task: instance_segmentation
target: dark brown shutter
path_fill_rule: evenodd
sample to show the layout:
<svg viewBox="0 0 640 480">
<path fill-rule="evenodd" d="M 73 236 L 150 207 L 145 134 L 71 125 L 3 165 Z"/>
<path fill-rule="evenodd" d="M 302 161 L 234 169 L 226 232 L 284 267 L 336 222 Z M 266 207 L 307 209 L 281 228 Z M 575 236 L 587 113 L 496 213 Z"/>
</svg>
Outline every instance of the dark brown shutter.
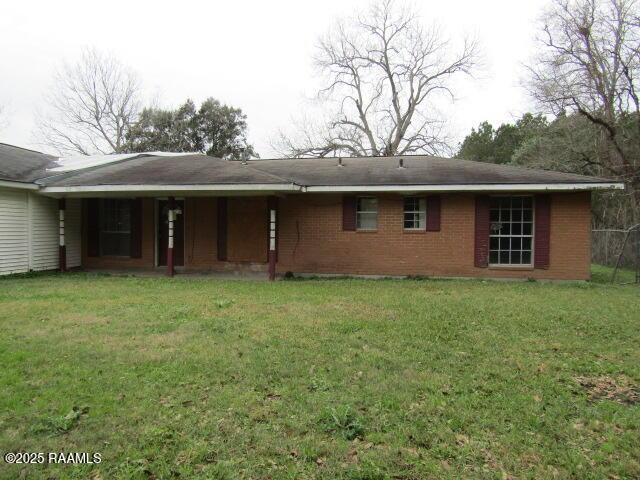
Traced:
<svg viewBox="0 0 640 480">
<path fill-rule="evenodd" d="M 488 196 L 484 195 L 476 195 L 475 216 L 475 238 L 474 261 L 475 266 L 483 268 L 488 266 L 490 226 L 490 200 Z"/>
<path fill-rule="evenodd" d="M 343 196 L 343 230 L 348 231 L 356 231 L 356 216 L 357 200 L 355 196 Z"/>
<path fill-rule="evenodd" d="M 440 231 L 441 217 L 441 200 L 439 195 L 434 195 L 426 197 L 426 231 Z"/>
<path fill-rule="evenodd" d="M 550 259 L 550 208 L 551 200 L 549 194 L 535 195 L 535 215 L 534 236 L 535 240 L 534 253 L 534 268 L 549 269 Z"/>
<path fill-rule="evenodd" d="M 135 198 L 130 200 L 130 220 L 131 224 L 130 229 L 130 258 L 142 258 L 142 198 Z"/>
<path fill-rule="evenodd" d="M 217 259 L 220 261 L 227 261 L 227 230 L 228 218 L 227 197 L 218 197 L 217 202 Z"/>
<path fill-rule="evenodd" d="M 95 198 L 87 199 L 87 255 L 90 257 L 96 257 L 100 256 L 100 199 Z"/>
</svg>

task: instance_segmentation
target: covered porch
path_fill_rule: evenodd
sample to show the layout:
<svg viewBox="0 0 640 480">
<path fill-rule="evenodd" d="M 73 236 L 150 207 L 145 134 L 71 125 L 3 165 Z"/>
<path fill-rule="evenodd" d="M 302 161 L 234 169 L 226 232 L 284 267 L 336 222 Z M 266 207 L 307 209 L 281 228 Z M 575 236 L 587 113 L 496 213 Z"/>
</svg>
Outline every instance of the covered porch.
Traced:
<svg viewBox="0 0 640 480">
<path fill-rule="evenodd" d="M 80 209 L 79 229 L 81 257 L 80 266 L 83 270 L 173 275 L 177 273 L 201 274 L 212 273 L 275 279 L 277 258 L 278 196 L 278 192 L 221 194 L 193 194 L 189 192 L 153 192 L 111 192 L 98 195 L 67 195 L 58 199 L 60 231 L 59 238 L 60 271 L 67 271 L 67 237 L 73 233 L 65 223 L 65 214 L 70 205 Z"/>
</svg>

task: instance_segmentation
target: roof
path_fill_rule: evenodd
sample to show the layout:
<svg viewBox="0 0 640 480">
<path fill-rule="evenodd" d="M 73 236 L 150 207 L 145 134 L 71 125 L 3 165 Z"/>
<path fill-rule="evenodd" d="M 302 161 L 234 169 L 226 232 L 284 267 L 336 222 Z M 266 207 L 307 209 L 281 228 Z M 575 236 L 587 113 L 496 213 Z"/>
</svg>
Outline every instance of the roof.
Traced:
<svg viewBox="0 0 640 480">
<path fill-rule="evenodd" d="M 0 180 L 19 182 L 32 182 L 46 175 L 46 170 L 54 166 L 57 159 L 56 157 L 20 147 L 2 143 L 0 143 Z"/>
<path fill-rule="evenodd" d="M 81 155 L 62 157 L 58 158 L 56 167 L 49 169 L 53 172 L 65 172 L 106 165 L 112 163 L 130 159 L 142 156 L 181 156 L 188 155 L 185 153 L 163 152 L 145 152 L 141 153 L 108 154 L 96 155 Z M 199 153 L 193 153 L 199 155 Z"/>
<path fill-rule="evenodd" d="M 249 161 L 249 165 L 266 172 L 280 176 L 286 176 L 299 185 L 312 186 L 371 186 L 394 185 L 447 185 L 561 183 L 597 183 L 610 181 L 605 179 L 553 171 L 537 170 L 522 167 L 431 156 L 419 156 L 388 157 L 328 158 L 321 158 L 258 160 Z M 401 157 L 403 166 L 399 167 Z"/>
<path fill-rule="evenodd" d="M 445 190 L 519 186 L 526 188 L 545 185 L 545 189 L 570 185 L 573 189 L 612 188 L 610 180 L 574 174 L 512 166 L 430 156 L 403 156 L 401 166 L 399 157 L 321 158 L 305 158 L 239 161 L 229 161 L 204 155 L 161 156 L 152 154 L 137 157 L 62 174 L 54 171 L 38 182 L 51 191 L 61 192 L 65 188 L 74 188 L 99 186 L 135 190 L 144 186 L 148 189 L 162 186 L 191 188 L 225 186 L 288 186 L 301 191 L 341 191 L 364 189 L 392 189 Z M 614 188 L 623 188 L 619 182 Z"/>
<path fill-rule="evenodd" d="M 51 172 L 49 177 L 42 179 L 39 183 L 48 186 L 126 185 L 193 185 L 226 184 L 279 184 L 292 183 L 291 181 L 243 164 L 237 161 L 230 161 L 199 154 L 191 154 L 179 156 L 161 156 L 145 155 L 105 165 L 62 174 Z"/>
</svg>

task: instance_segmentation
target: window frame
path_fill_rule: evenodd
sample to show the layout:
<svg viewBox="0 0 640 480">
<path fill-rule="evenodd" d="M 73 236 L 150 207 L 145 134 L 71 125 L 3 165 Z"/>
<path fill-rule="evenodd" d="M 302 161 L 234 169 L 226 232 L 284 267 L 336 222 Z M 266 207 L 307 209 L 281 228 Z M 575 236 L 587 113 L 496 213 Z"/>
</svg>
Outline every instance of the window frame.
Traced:
<svg viewBox="0 0 640 480">
<path fill-rule="evenodd" d="M 403 230 L 410 232 L 422 231 L 426 231 L 427 219 L 427 198 L 415 195 L 403 196 L 403 213 L 402 220 Z M 408 214 L 418 215 L 418 226 L 410 227 L 406 227 L 406 221 L 407 223 L 406 215 Z M 417 200 L 418 206 L 418 210 L 407 210 L 406 202 L 408 199 L 412 199 Z M 422 224 L 420 224 L 420 215 L 423 214 L 422 220 Z M 415 223 L 415 216 L 413 220 Z"/>
<path fill-rule="evenodd" d="M 357 196 L 356 199 L 356 231 L 365 232 L 373 232 L 377 231 L 378 227 L 378 220 L 379 202 L 377 197 L 373 196 Z M 360 227 L 360 218 L 362 214 L 369 215 L 375 215 L 375 227 L 371 228 L 364 228 Z M 375 200 L 375 210 L 360 210 L 360 201 L 365 200 Z"/>
<path fill-rule="evenodd" d="M 131 217 L 132 203 L 130 198 L 102 198 L 100 202 L 99 246 L 100 250 L 100 257 L 131 258 L 131 249 L 130 245 L 131 241 L 132 229 Z M 129 221 L 128 230 L 108 230 L 105 228 L 108 216 L 107 215 L 107 202 L 126 202 L 129 212 Z M 126 253 L 105 253 L 105 235 L 119 235 L 126 236 L 126 243 L 128 247 Z"/>
<path fill-rule="evenodd" d="M 491 268 L 520 268 L 531 269 L 534 267 L 535 249 L 535 196 L 530 194 L 506 194 L 502 195 L 490 195 L 489 222 L 488 257 L 488 266 Z M 514 234 L 510 232 L 508 235 L 494 235 L 492 226 L 495 222 L 491 220 L 491 211 L 496 209 L 491 208 L 491 201 L 495 199 L 499 201 L 505 198 L 510 198 L 509 217 L 509 225 L 513 225 L 513 198 L 528 198 L 531 202 L 531 221 L 526 221 L 521 217 L 520 222 L 521 227 L 520 234 Z M 491 253 L 497 251 L 491 248 L 491 242 L 492 238 L 499 238 L 498 242 L 503 238 L 509 238 L 509 250 L 502 250 L 499 244 L 498 253 L 498 263 L 491 262 Z M 521 263 L 511 263 L 511 254 L 514 250 L 520 252 Z M 511 239 L 516 238 L 521 239 L 521 247 L 518 251 L 511 248 Z M 500 263 L 500 255 L 502 251 L 509 251 L 509 263 Z M 524 235 L 522 227 L 525 223 L 531 223 L 531 231 L 529 235 Z M 530 252 L 530 258 L 528 263 L 522 263 L 522 252 Z M 525 238 L 530 239 L 530 249 L 522 249 L 522 241 Z M 525 208 L 520 207 L 521 216 Z M 501 205 L 499 205 L 498 212 L 502 211 Z"/>
</svg>

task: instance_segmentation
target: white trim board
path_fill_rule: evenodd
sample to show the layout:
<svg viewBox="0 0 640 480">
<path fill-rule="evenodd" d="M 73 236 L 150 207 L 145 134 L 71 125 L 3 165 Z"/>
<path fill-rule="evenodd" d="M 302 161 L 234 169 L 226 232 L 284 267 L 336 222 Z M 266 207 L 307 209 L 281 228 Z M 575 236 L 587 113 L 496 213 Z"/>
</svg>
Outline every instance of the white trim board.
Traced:
<svg viewBox="0 0 640 480">
<path fill-rule="evenodd" d="M 49 187 L 43 187 L 40 191 L 44 194 L 77 193 L 88 193 L 145 192 L 200 192 L 257 191 L 300 191 L 300 187 L 294 184 L 207 184 L 185 185 L 152 185 L 145 184 L 141 185 L 97 185 L 87 186 Z"/>
<path fill-rule="evenodd" d="M 38 190 L 39 186 L 34 183 L 29 183 L 16 181 L 2 180 L 0 178 L 0 187 L 4 187 L 17 189 Z"/>
<path fill-rule="evenodd" d="M 497 184 L 415 185 L 353 185 L 331 186 L 310 186 L 306 187 L 293 184 L 213 184 L 179 185 L 96 185 L 90 186 L 44 187 L 39 191 L 44 194 L 66 194 L 144 192 L 271 192 L 400 192 L 497 192 L 501 191 L 510 192 L 559 191 L 581 191 L 609 189 L 624 190 L 624 182 L 602 182 L 596 183 Z"/>
<path fill-rule="evenodd" d="M 356 185 L 334 186 L 310 186 L 303 189 L 303 191 L 310 192 L 431 192 L 479 192 L 484 191 L 488 192 L 503 191 L 507 191 L 511 192 L 518 191 L 526 192 L 535 191 L 577 191 L 611 189 L 624 189 L 624 183 L 620 182 L 606 182 L 601 183 L 568 183 L 546 184 L 478 184 L 456 185 Z"/>
</svg>

